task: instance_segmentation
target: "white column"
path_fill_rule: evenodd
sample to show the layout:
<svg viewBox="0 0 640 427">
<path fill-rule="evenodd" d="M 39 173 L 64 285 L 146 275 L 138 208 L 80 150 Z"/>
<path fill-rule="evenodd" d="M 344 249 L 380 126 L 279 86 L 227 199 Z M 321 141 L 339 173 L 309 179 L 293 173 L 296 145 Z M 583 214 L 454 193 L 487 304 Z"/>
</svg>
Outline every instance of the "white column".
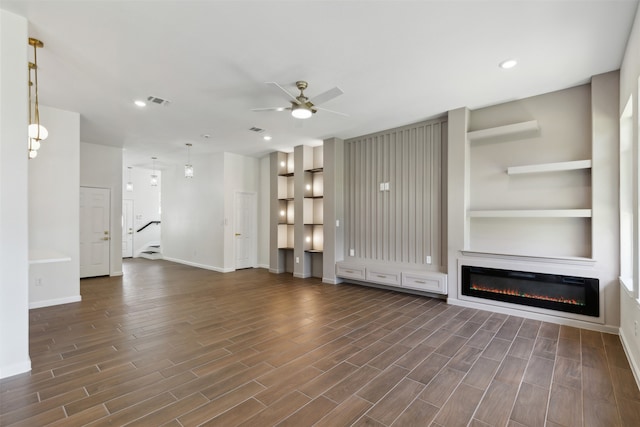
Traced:
<svg viewBox="0 0 640 427">
<path fill-rule="evenodd" d="M 29 328 L 28 307 L 28 184 L 27 151 L 28 100 L 28 82 L 27 77 L 28 47 L 27 19 L 0 9 L 0 378 L 6 377 L 29 371 L 31 367 L 28 351 Z"/>
</svg>

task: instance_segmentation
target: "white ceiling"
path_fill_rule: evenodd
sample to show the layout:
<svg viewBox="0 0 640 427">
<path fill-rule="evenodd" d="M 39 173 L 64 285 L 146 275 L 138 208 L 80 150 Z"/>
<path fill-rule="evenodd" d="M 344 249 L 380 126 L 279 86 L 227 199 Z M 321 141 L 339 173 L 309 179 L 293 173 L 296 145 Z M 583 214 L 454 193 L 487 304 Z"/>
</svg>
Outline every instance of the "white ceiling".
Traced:
<svg viewBox="0 0 640 427">
<path fill-rule="evenodd" d="M 348 138 L 423 120 L 465 105 L 471 109 L 557 90 L 588 82 L 590 76 L 619 68 L 639 0 L 365 1 L 241 1 L 117 1 L 0 0 L 0 7 L 29 18 L 29 35 L 42 40 L 46 46 L 38 51 L 40 98 L 41 104 L 81 113 L 81 141 L 125 148 L 125 165 L 148 166 L 151 156 L 158 156 L 160 165 L 186 160 L 185 143 L 193 143 L 192 155 L 225 151 L 257 157 L 274 150 L 290 150 L 298 144 L 314 145 L 328 137 Z M 264 83 L 275 80 L 294 94 L 296 80 L 309 81 L 309 98 L 338 85 L 345 93 L 321 106 L 348 114 L 349 118 L 321 111 L 308 120 L 293 119 L 288 112 L 251 112 L 251 108 L 289 105 L 286 97 Z M 150 105 L 141 110 L 132 101 L 152 95 L 172 101 L 168 106 Z M 515 57 L 520 64 L 512 70 L 499 69 L 498 62 Z M 256 125 L 274 138 L 266 143 L 259 134 L 247 130 Z"/>
</svg>

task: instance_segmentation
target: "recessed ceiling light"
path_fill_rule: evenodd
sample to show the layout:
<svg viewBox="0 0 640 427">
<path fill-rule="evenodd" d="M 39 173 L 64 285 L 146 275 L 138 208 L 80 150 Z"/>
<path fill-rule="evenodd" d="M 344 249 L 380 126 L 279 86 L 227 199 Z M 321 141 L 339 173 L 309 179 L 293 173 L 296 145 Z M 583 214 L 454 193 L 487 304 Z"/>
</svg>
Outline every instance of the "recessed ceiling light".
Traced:
<svg viewBox="0 0 640 427">
<path fill-rule="evenodd" d="M 209 139 L 211 137 L 210 134 L 204 134 L 200 135 L 200 136 L 205 139 Z"/>
<path fill-rule="evenodd" d="M 499 65 L 499 67 L 503 69 L 509 69 L 515 67 L 517 64 L 517 60 L 513 59 L 508 59 L 504 61 L 502 61 Z"/>
<path fill-rule="evenodd" d="M 145 107 L 147 104 L 143 101 L 139 100 L 135 100 L 134 103 L 136 106 L 141 107 Z"/>
<path fill-rule="evenodd" d="M 263 138 L 264 140 L 269 141 L 273 138 L 272 137 L 268 135 L 265 135 Z"/>
</svg>

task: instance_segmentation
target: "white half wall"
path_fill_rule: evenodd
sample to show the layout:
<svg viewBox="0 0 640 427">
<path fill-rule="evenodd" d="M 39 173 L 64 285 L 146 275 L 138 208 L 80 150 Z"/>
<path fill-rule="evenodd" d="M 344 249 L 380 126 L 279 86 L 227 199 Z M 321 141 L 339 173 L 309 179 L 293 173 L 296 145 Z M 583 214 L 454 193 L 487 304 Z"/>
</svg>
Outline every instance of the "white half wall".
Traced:
<svg viewBox="0 0 640 427">
<path fill-rule="evenodd" d="M 117 276 L 122 275 L 122 225 L 121 221 L 122 215 L 122 149 L 114 147 L 82 142 L 80 146 L 80 186 L 111 189 L 111 205 L 110 232 L 111 239 L 110 254 L 110 276 Z M 79 219 L 77 225 L 79 229 Z"/>
<path fill-rule="evenodd" d="M 27 48 L 27 21 L 22 17 L 0 9 L 0 379 L 29 371 L 31 367 L 29 355 L 29 311 L 28 268 L 28 168 L 27 164 L 28 86 L 26 65 L 28 61 Z"/>
<path fill-rule="evenodd" d="M 29 251 L 30 255 L 29 298 L 31 308 L 80 301 L 79 256 L 79 152 L 80 117 L 78 113 L 61 110 L 40 105 L 41 123 L 49 130 L 49 137 L 43 142 L 36 158 L 29 161 Z"/>
</svg>

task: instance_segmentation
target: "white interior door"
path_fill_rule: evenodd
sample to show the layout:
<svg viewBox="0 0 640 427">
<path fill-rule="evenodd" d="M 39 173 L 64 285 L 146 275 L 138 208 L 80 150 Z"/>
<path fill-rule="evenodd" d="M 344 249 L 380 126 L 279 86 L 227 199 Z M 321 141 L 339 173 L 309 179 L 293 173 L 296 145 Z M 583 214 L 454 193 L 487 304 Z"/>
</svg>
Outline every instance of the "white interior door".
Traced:
<svg viewBox="0 0 640 427">
<path fill-rule="evenodd" d="M 86 187 L 80 187 L 80 278 L 109 275 L 110 231 L 110 189 Z"/>
<path fill-rule="evenodd" d="M 234 233 L 235 239 L 235 269 L 251 268 L 255 266 L 255 262 L 257 249 L 256 230 L 257 215 L 256 214 L 256 193 L 236 192 L 235 203 Z"/>
<path fill-rule="evenodd" d="M 129 258 L 133 257 L 133 235 L 134 219 L 133 200 L 129 199 L 124 199 L 122 206 L 123 210 L 122 215 L 122 258 Z"/>
</svg>

